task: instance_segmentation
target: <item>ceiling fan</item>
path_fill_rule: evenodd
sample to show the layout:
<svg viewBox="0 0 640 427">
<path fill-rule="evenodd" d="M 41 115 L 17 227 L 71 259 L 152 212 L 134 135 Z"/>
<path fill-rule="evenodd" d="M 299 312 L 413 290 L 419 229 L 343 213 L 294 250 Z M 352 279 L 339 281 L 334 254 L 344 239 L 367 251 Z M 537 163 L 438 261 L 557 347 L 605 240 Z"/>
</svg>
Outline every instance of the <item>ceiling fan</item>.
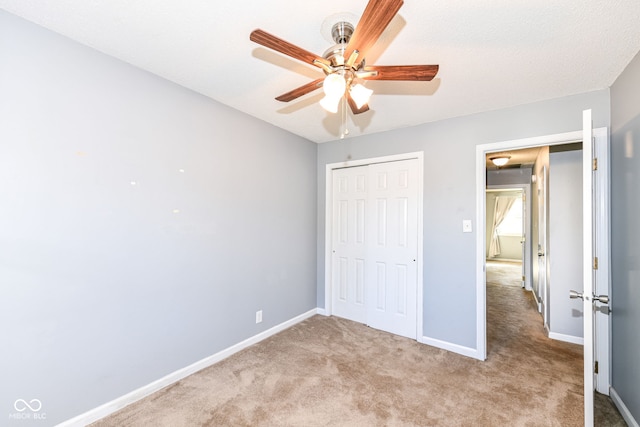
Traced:
<svg viewBox="0 0 640 427">
<path fill-rule="evenodd" d="M 377 40 L 403 4 L 404 0 L 370 0 L 356 28 L 349 22 L 337 22 L 332 29 L 332 36 L 336 44 L 325 52 L 323 56 L 319 56 L 259 29 L 252 31 L 249 37 L 252 41 L 303 62 L 316 66 L 323 70 L 326 76 L 315 80 L 281 95 L 275 98 L 283 102 L 288 102 L 322 87 L 326 96 L 319 103 L 328 111 L 336 113 L 341 99 L 346 99 L 353 113 L 360 114 L 369 110 L 368 103 L 372 91 L 363 86 L 360 82 L 366 80 L 423 81 L 431 81 L 438 72 L 439 65 L 408 65 L 384 66 L 366 65 L 365 58 L 367 53 Z"/>
</svg>

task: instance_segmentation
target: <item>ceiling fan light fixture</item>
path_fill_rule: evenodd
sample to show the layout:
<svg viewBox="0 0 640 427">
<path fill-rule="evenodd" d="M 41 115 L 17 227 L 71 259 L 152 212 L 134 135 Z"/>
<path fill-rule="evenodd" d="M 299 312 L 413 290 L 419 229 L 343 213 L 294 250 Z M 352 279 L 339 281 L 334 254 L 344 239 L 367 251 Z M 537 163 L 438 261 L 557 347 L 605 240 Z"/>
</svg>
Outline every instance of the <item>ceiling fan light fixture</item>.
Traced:
<svg viewBox="0 0 640 427">
<path fill-rule="evenodd" d="M 350 87 L 350 91 L 351 97 L 359 109 L 363 106 L 368 103 L 373 91 L 358 83 Z"/>
<path fill-rule="evenodd" d="M 510 160 L 510 156 L 497 156 L 495 157 L 491 157 L 490 159 L 495 166 L 499 167 L 503 166 Z"/>
<path fill-rule="evenodd" d="M 346 82 L 344 76 L 338 73 L 333 73 L 326 76 L 323 83 L 323 90 L 326 96 L 320 101 L 320 105 L 327 111 L 331 113 L 335 113 L 337 112 L 340 100 L 344 94 L 346 89 Z"/>
<path fill-rule="evenodd" d="M 341 96 L 336 97 L 332 97 L 328 95 L 327 95 L 321 99 L 319 103 L 325 110 L 331 113 L 337 113 L 339 105 L 341 98 Z"/>
<path fill-rule="evenodd" d="M 313 91 L 323 85 L 326 96 L 321 102 L 328 111 L 337 111 L 341 99 L 344 106 L 348 105 L 354 115 L 369 112 L 368 97 L 372 94 L 368 90 L 354 83 L 353 79 L 400 81 L 431 81 L 436 75 L 439 69 L 439 65 L 389 65 L 385 66 L 365 65 L 367 54 L 394 18 L 403 4 L 403 0 L 369 0 L 361 17 L 344 13 L 336 14 L 324 20 L 321 31 L 324 37 L 335 44 L 320 56 L 260 29 L 253 30 L 248 38 L 252 41 L 289 57 L 319 67 L 326 75 L 275 98 L 280 102 L 289 102 Z M 344 107 L 344 120 L 348 108 Z M 350 24 L 357 21 L 357 25 Z"/>
<path fill-rule="evenodd" d="M 323 89 L 326 96 L 332 98 L 339 98 L 344 95 L 346 88 L 346 82 L 343 76 L 337 73 L 333 73 L 326 76 L 323 83 Z"/>
</svg>

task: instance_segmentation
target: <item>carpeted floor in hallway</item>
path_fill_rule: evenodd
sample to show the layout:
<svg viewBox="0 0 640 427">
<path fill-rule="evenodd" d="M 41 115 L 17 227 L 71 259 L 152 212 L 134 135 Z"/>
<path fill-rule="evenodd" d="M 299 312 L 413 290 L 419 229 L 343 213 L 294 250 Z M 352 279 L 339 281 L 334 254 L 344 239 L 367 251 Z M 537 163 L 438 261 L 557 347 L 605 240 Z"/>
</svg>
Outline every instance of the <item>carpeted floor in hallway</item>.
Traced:
<svg viewBox="0 0 640 427">
<path fill-rule="evenodd" d="M 522 263 L 509 261 L 492 260 L 486 262 L 486 281 L 490 284 L 497 284 L 507 286 L 511 286 L 522 287 Z"/>
</svg>

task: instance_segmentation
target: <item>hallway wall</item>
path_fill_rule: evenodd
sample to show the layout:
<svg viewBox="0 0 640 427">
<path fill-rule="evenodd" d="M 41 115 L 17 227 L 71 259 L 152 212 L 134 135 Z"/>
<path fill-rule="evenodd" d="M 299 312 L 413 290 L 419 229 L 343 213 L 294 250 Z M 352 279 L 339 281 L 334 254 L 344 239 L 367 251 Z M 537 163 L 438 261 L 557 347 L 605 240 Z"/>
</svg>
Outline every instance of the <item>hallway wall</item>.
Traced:
<svg viewBox="0 0 640 427">
<path fill-rule="evenodd" d="M 549 265 L 549 337 L 574 342 L 582 343 L 584 315 L 582 300 L 569 298 L 570 290 L 583 291 L 583 282 L 582 255 L 583 251 L 582 190 L 582 150 L 564 151 L 556 151 L 557 147 L 551 147 L 549 157 L 549 244 L 547 254 L 547 261 Z"/>
</svg>

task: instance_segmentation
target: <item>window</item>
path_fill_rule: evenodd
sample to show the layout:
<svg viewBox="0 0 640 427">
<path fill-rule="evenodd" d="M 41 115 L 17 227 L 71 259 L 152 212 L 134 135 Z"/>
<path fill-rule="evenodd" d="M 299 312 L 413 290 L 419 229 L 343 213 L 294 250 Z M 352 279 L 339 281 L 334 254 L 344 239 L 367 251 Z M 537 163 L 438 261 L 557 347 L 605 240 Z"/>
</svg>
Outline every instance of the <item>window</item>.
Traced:
<svg viewBox="0 0 640 427">
<path fill-rule="evenodd" d="M 500 225 L 496 230 L 498 235 L 505 236 L 522 236 L 523 232 L 523 226 L 522 210 L 523 212 L 522 198 L 518 197 L 514 202 Z"/>
</svg>

